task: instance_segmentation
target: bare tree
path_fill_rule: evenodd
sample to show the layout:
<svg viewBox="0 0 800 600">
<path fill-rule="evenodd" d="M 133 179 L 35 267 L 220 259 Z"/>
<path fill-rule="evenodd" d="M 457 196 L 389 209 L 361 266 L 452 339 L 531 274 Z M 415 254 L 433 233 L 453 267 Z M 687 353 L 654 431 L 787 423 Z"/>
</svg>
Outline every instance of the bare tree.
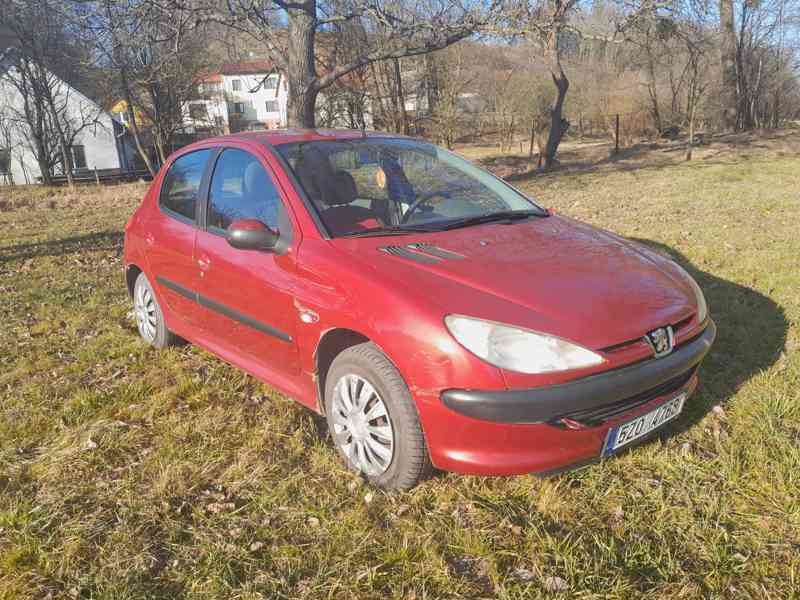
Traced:
<svg viewBox="0 0 800 600">
<path fill-rule="evenodd" d="M 222 7 L 217 0 L 153 0 L 165 10 L 177 8 L 196 11 L 200 19 L 227 24 L 253 36 L 263 43 L 276 69 L 285 74 L 289 85 L 288 121 L 291 126 L 313 127 L 315 123 L 315 105 L 320 93 L 351 72 L 379 61 L 426 54 L 446 47 L 471 35 L 499 9 L 501 1 L 419 0 L 404 2 L 396 0 L 227 0 Z M 334 25 L 348 22 L 361 24 L 365 33 L 361 46 L 346 61 L 331 65 L 323 72 L 318 71 L 318 43 L 320 34 L 331 31 Z"/>
<path fill-rule="evenodd" d="M 61 157 L 61 169 L 69 184 L 73 185 L 70 143 L 75 134 L 89 123 L 78 124 L 69 122 L 70 116 L 68 91 L 62 80 L 53 72 L 59 70 L 59 64 L 69 52 L 65 24 L 68 18 L 61 4 L 51 0 L 10 0 L 2 17 L 2 22 L 13 35 L 17 52 L 15 68 L 8 71 L 7 79 L 25 99 L 25 111 L 34 141 L 34 147 L 45 181 L 51 172 L 45 140 L 48 135 L 53 136 Z"/>
<path fill-rule="evenodd" d="M 11 58 L 5 57 L 12 65 L 3 76 L 4 81 L 14 89 L 18 100 L 17 119 L 27 125 L 30 148 L 38 161 L 43 182 L 48 184 L 57 169 L 65 176 L 69 185 L 73 184 L 73 167 L 72 146 L 79 133 L 91 125 L 99 126 L 100 109 L 74 89 L 82 64 L 78 39 L 70 29 L 72 15 L 63 4 L 52 0 L 10 0 L 9 10 L 2 14 L 2 22 L 12 35 L 15 48 Z M 70 85 L 63 80 L 68 74 L 72 80 Z"/>
<path fill-rule="evenodd" d="M 118 91 L 127 106 L 129 126 L 139 153 L 148 170 L 154 175 L 156 169 L 148 147 L 152 144 L 156 161 L 162 164 L 174 147 L 175 136 L 184 128 L 184 103 L 193 96 L 199 74 L 207 65 L 205 47 L 209 36 L 203 25 L 198 25 L 197 15 L 191 9 L 178 7 L 168 12 L 160 5 L 144 0 L 71 0 L 81 7 L 82 27 L 106 66 L 116 77 Z"/>
<path fill-rule="evenodd" d="M 738 104 L 736 59 L 737 53 L 736 48 L 737 44 L 734 15 L 734 0 L 719 0 L 719 13 L 721 38 L 720 49 L 721 96 L 722 122 L 724 128 L 730 130 L 735 129 L 737 122 L 737 108 Z"/>
</svg>

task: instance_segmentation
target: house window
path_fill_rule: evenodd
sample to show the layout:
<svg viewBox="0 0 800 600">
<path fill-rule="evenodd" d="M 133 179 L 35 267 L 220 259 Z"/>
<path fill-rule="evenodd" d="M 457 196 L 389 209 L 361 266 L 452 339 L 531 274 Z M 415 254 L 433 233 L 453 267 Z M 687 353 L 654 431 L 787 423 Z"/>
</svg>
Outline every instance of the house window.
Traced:
<svg viewBox="0 0 800 600">
<path fill-rule="evenodd" d="M 263 87 L 267 90 L 273 90 L 277 89 L 278 85 L 278 76 L 269 76 L 265 82 Z"/>
<path fill-rule="evenodd" d="M 87 168 L 87 164 L 86 160 L 85 149 L 83 145 L 74 145 L 70 147 L 70 151 L 72 166 L 71 164 L 73 170 L 79 170 Z"/>
<path fill-rule="evenodd" d="M 233 105 L 233 112 L 237 114 L 243 114 L 245 111 L 245 106 L 243 102 L 234 102 Z"/>
<path fill-rule="evenodd" d="M 11 161 L 10 150 L 0 148 L 0 174 L 6 174 L 10 172 L 10 165 Z"/>
<path fill-rule="evenodd" d="M 233 92 L 234 91 L 241 91 L 242 87 L 241 84 L 241 80 L 237 79 L 233 79 L 231 83 Z"/>
<path fill-rule="evenodd" d="M 189 105 L 189 109 L 190 117 L 194 120 L 204 120 L 208 118 L 208 114 L 206 105 L 202 103 L 195 103 Z"/>
<path fill-rule="evenodd" d="M 267 100 L 265 103 L 266 111 L 269 113 L 275 113 L 279 112 L 279 104 L 277 100 Z"/>
</svg>

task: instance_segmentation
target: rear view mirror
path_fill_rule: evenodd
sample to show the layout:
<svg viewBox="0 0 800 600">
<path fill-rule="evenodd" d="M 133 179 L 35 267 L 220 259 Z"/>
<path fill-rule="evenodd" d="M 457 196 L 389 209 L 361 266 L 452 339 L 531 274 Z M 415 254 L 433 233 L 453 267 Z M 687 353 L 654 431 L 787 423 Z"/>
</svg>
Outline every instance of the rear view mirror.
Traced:
<svg viewBox="0 0 800 600">
<path fill-rule="evenodd" d="M 237 249 L 270 251 L 274 249 L 279 239 L 279 232 L 272 229 L 260 221 L 253 219 L 241 219 L 231 223 L 226 232 L 226 239 L 231 246 Z"/>
</svg>

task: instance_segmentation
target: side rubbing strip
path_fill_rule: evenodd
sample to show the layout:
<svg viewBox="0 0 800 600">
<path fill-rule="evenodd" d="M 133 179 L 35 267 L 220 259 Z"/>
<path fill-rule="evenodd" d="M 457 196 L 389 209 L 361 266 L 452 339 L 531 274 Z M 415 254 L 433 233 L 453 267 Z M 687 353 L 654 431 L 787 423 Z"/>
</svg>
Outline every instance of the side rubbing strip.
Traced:
<svg viewBox="0 0 800 600">
<path fill-rule="evenodd" d="M 216 302 L 202 295 L 198 295 L 198 300 L 201 305 L 241 323 L 268 335 L 274 336 L 283 341 L 288 342 L 292 342 L 292 337 L 286 333 L 274 328 L 267 324 L 254 319 L 231 308 Z"/>
<path fill-rule="evenodd" d="M 279 339 L 286 342 L 292 342 L 292 337 L 288 334 L 273 327 L 250 317 L 222 304 L 216 302 L 208 298 L 190 290 L 172 281 L 162 277 L 156 277 L 156 281 L 161 285 L 179 294 L 231 319 L 246 325 L 261 332 Z"/>
<path fill-rule="evenodd" d="M 163 277 L 157 276 L 156 280 L 158 283 L 184 297 L 197 302 L 198 300 L 198 294 L 188 289 L 183 287 L 176 283 Z"/>
</svg>

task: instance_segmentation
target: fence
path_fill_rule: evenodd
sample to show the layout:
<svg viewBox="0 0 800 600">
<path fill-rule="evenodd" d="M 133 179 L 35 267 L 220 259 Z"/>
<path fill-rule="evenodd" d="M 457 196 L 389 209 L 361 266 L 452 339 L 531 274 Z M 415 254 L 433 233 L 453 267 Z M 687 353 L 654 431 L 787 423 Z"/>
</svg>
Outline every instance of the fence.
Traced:
<svg viewBox="0 0 800 600">
<path fill-rule="evenodd" d="M 97 185 L 137 181 L 138 180 L 148 180 L 153 179 L 148 170 L 135 170 L 127 171 L 119 169 L 97 169 L 93 170 L 77 170 L 72 173 L 73 183 L 80 184 L 89 184 L 93 183 Z M 55 186 L 65 185 L 69 182 L 65 174 L 51 177 L 51 184 Z M 40 176 L 37 180 L 41 183 L 42 179 Z"/>
</svg>

